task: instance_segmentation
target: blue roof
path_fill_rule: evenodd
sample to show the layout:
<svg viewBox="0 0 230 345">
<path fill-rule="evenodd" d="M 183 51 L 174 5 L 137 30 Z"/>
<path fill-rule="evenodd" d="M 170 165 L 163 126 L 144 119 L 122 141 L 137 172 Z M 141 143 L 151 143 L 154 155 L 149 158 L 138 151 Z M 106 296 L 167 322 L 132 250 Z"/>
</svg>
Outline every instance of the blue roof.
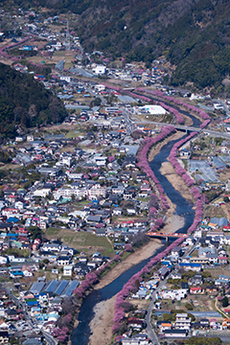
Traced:
<svg viewBox="0 0 230 345">
<path fill-rule="evenodd" d="M 24 276 L 23 271 L 19 270 L 15 271 L 11 271 L 10 273 L 14 275 L 22 275 L 23 277 L 23 274 Z"/>
<path fill-rule="evenodd" d="M 26 303 L 28 306 L 37 305 L 38 305 L 38 301 L 27 301 Z"/>
<path fill-rule="evenodd" d="M 7 222 L 11 222 L 15 223 L 19 221 L 19 219 L 14 217 L 10 217 L 5 221 Z"/>
<path fill-rule="evenodd" d="M 179 266 L 186 267 L 201 267 L 201 264 L 199 263 L 179 263 Z"/>
<path fill-rule="evenodd" d="M 47 294 L 45 292 L 41 292 L 40 291 L 39 296 L 43 296 Z"/>
</svg>

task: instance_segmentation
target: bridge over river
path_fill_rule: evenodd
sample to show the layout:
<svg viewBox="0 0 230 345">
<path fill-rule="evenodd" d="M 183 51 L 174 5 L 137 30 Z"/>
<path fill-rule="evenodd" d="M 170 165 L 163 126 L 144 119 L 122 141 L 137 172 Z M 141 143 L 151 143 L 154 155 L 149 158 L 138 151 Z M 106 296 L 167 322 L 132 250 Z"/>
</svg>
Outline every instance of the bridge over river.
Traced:
<svg viewBox="0 0 230 345">
<path fill-rule="evenodd" d="M 221 137 L 225 139 L 230 139 L 230 132 L 222 132 L 210 130 L 206 128 L 202 129 L 198 127 L 174 124 L 172 125 L 176 128 L 175 129 L 187 132 L 192 132 L 203 133 L 207 135 L 209 135 L 213 137 Z M 136 121 L 136 120 L 132 122 L 136 124 L 137 125 L 150 125 L 165 126 L 169 126 L 172 124 L 167 123 L 157 122 L 144 120 L 142 121 Z"/>
</svg>

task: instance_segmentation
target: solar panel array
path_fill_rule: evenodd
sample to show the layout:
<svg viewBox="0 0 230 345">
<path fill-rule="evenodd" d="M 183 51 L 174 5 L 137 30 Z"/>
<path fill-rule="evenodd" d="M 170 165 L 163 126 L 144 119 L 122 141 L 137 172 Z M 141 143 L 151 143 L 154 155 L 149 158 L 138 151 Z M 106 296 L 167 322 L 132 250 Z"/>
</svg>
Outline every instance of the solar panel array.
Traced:
<svg viewBox="0 0 230 345">
<path fill-rule="evenodd" d="M 46 284 L 43 282 L 34 282 L 30 289 L 30 292 L 34 294 L 38 294 L 42 292 L 51 293 L 62 297 L 71 296 L 74 290 L 79 284 L 80 283 L 76 280 L 70 281 L 66 280 L 62 280 L 58 281 L 56 280 L 50 280 L 52 281 L 48 281 Z"/>
<path fill-rule="evenodd" d="M 61 280 L 56 288 L 54 292 L 54 294 L 58 295 L 62 295 L 61 294 L 64 290 L 68 284 L 69 282 L 66 280 Z"/>
<path fill-rule="evenodd" d="M 39 294 L 42 290 L 44 287 L 45 283 L 43 282 L 36 282 L 34 283 L 33 284 L 31 288 L 30 287 L 30 292 L 34 294 Z"/>
<path fill-rule="evenodd" d="M 203 181 L 209 182 L 219 182 L 218 176 L 217 175 L 214 169 L 208 165 L 207 161 L 189 161 L 189 167 L 191 172 L 197 171 L 200 178 L 201 177 Z"/>
<path fill-rule="evenodd" d="M 74 290 L 79 284 L 80 283 L 76 280 L 72 280 L 74 281 L 69 282 L 68 286 L 66 288 L 63 293 L 61 297 L 71 296 L 73 291 L 74 291 Z"/>
<path fill-rule="evenodd" d="M 55 291 L 58 285 L 58 281 L 56 280 L 51 280 L 53 281 L 49 281 L 46 285 L 43 290 L 43 292 L 52 293 Z"/>
</svg>

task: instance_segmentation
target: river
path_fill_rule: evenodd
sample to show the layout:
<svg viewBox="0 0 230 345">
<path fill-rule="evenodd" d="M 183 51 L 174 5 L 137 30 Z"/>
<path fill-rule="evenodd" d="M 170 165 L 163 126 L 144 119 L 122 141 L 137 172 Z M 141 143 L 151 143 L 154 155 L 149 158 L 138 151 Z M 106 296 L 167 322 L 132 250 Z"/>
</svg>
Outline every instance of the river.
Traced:
<svg viewBox="0 0 230 345">
<path fill-rule="evenodd" d="M 79 324 L 73 332 L 71 337 L 72 345 L 87 345 L 89 341 L 90 331 L 89 325 L 94 316 L 94 312 L 93 310 L 96 304 L 100 302 L 111 298 L 121 290 L 123 286 L 131 277 L 145 266 L 151 258 L 149 258 L 134 266 L 122 274 L 110 284 L 100 290 L 94 291 L 87 296 L 83 302 L 78 316 Z M 150 163 L 151 168 L 163 187 L 164 191 L 173 203 L 177 205 L 175 213 L 183 217 L 184 219 L 184 226 L 176 231 L 182 233 L 186 233 L 188 228 L 190 227 L 193 222 L 194 216 L 194 210 L 192 209 L 193 205 L 186 200 L 182 196 L 160 172 L 161 164 L 166 161 L 173 145 L 181 139 L 171 141 L 163 147 Z M 197 118 L 192 116 L 189 114 L 193 121 L 193 126 L 199 126 L 200 122 Z M 154 255 L 154 256 L 164 248 L 162 245 L 162 248 L 158 249 Z M 188 115 L 188 112 L 184 112 L 185 115 Z"/>
</svg>

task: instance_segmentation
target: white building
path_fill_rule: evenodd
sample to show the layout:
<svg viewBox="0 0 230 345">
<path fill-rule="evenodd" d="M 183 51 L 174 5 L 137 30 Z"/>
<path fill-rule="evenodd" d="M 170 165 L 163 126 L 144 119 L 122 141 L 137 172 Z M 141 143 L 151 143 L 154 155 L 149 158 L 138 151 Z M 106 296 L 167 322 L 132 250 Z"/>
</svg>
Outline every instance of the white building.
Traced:
<svg viewBox="0 0 230 345">
<path fill-rule="evenodd" d="M 166 114 L 166 110 L 162 107 L 158 105 L 146 105 L 142 107 L 139 107 L 139 109 L 143 109 L 146 113 L 148 113 L 152 115 L 164 115 Z"/>
<path fill-rule="evenodd" d="M 105 74 L 106 70 L 106 66 L 102 65 L 97 65 L 97 66 L 93 68 L 93 73 L 95 73 L 97 75 L 101 75 Z"/>
<path fill-rule="evenodd" d="M 67 265 L 63 267 L 63 275 L 66 276 L 72 276 L 73 266 L 71 265 Z"/>
<path fill-rule="evenodd" d="M 99 85 L 95 85 L 95 90 L 99 92 L 102 91 L 106 90 L 105 89 L 105 86 L 102 84 L 97 84 Z"/>
<path fill-rule="evenodd" d="M 88 193 L 88 189 L 86 188 L 61 188 L 53 192 L 53 196 L 55 200 L 59 200 L 61 198 L 59 197 L 67 198 L 72 196 L 73 195 L 78 198 L 80 199 L 86 197 Z"/>
<path fill-rule="evenodd" d="M 90 200 L 91 198 L 91 200 L 95 198 L 96 197 L 103 196 L 101 197 L 106 197 L 106 188 L 101 187 L 100 184 L 98 184 L 94 185 L 88 192 L 88 196 Z"/>
<path fill-rule="evenodd" d="M 40 188 L 42 189 L 38 189 L 33 192 L 33 196 L 36 197 L 36 196 L 39 197 L 45 197 L 49 195 L 51 191 L 51 189 L 49 188 Z"/>
</svg>

